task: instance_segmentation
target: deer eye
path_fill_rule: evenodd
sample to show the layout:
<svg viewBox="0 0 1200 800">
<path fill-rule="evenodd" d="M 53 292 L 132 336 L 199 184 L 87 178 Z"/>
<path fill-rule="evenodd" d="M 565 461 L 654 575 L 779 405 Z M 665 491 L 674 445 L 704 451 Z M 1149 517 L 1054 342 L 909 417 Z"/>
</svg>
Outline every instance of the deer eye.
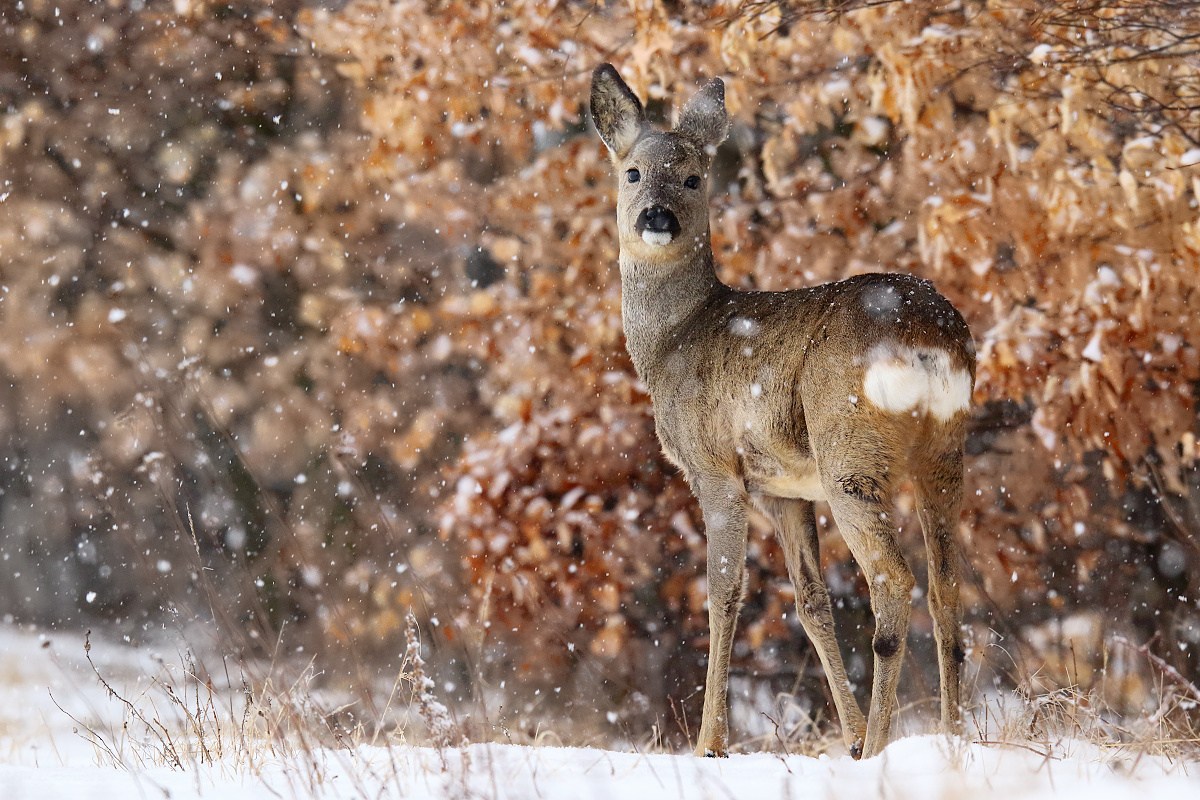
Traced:
<svg viewBox="0 0 1200 800">
<path fill-rule="evenodd" d="M 640 178 L 640 174 L 639 170 L 635 168 L 632 168 L 626 171 L 627 181 L 630 183 L 635 183 L 639 182 Z"/>
<path fill-rule="evenodd" d="M 701 180 L 699 176 L 693 175 L 687 178 L 684 183 L 685 187 L 689 189 L 699 189 Z"/>
</svg>

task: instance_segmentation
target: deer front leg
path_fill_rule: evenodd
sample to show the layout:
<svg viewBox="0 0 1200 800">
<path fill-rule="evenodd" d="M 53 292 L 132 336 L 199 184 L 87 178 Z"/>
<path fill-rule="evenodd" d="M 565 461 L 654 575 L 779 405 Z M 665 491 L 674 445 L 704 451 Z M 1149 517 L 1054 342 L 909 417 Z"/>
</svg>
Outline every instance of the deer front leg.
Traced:
<svg viewBox="0 0 1200 800">
<path fill-rule="evenodd" d="M 771 519 L 784 553 L 788 572 L 796 592 L 796 607 L 802 625 L 822 664 L 840 720 L 846 745 L 852 756 L 861 757 L 866 738 L 867 722 L 853 695 L 837 642 L 829 595 L 821 573 L 819 544 L 812 501 L 764 496 L 756 499 L 756 504 Z"/>
<path fill-rule="evenodd" d="M 710 629 L 709 657 L 701 728 L 695 752 L 696 756 L 726 756 L 728 746 L 728 678 L 733 639 L 744 590 L 747 525 L 747 502 L 742 485 L 731 481 L 697 481 L 695 487 L 703 512 L 707 541 L 708 604 Z"/>
</svg>

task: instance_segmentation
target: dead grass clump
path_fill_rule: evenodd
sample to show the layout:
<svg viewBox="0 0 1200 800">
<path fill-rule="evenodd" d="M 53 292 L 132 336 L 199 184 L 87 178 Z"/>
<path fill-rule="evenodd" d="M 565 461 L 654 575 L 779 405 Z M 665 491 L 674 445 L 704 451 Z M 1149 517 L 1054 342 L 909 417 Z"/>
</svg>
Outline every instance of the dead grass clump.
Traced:
<svg viewBox="0 0 1200 800">
<path fill-rule="evenodd" d="M 355 785 L 385 786 L 400 779 L 394 759 L 361 764 L 364 746 L 429 745 L 437 750 L 444 772 L 453 765 L 455 774 L 469 768 L 468 743 L 446 706 L 437 698 L 433 681 L 426 675 L 415 619 L 410 615 L 406 631 L 410 641 L 403 665 L 383 706 L 387 724 L 358 721 L 346 713 L 357 701 L 328 689 L 311 662 L 296 664 L 294 659 L 258 663 L 220 658 L 215 671 L 192 651 L 181 652 L 178 664 L 158 659 L 159 672 L 129 688 L 115 684 L 92 659 L 90 633 L 83 644 L 87 666 L 107 697 L 117 708 L 117 714 L 106 714 L 102 708 L 86 719 L 57 707 L 74 722 L 74 732 L 94 747 L 97 764 L 139 773 L 156 766 L 195 773 L 205 768 L 262 778 L 282 764 L 299 788 L 313 794 L 337 764 Z M 423 725 L 415 728 L 409 710 L 414 708 Z M 453 760 L 448 757 L 450 749 L 459 752 Z"/>
<path fill-rule="evenodd" d="M 425 662 L 422 656 L 416 617 L 410 613 L 407 618 L 405 633 L 406 641 L 405 661 L 409 670 L 405 676 L 412 687 L 412 692 L 421 717 L 435 746 L 440 749 L 450 747 L 466 747 L 470 742 L 453 720 L 450 710 L 436 698 L 435 683 L 425 672 Z"/>
<path fill-rule="evenodd" d="M 327 720 L 334 715 L 320 712 L 313 686 L 313 671 L 305 670 L 286 684 L 274 679 L 254 681 L 242 664 L 231 669 L 227 659 L 221 658 L 219 672 L 208 672 L 191 651 L 182 653 L 178 665 L 159 659 L 160 673 L 131 688 L 114 686 L 91 658 L 90 631 L 84 645 L 87 663 L 109 699 L 120 705 L 119 724 L 102 714 L 99 720 L 83 720 L 64 711 L 76 725 L 75 732 L 95 747 L 97 763 L 134 771 L 163 766 L 178 770 L 217 765 L 230 770 L 258 775 L 265 764 L 297 759 L 337 740 Z"/>
<path fill-rule="evenodd" d="M 1028 748 L 1048 757 L 1061 757 L 1067 749 L 1083 744 L 1094 746 L 1112 765 L 1129 764 L 1145 757 L 1163 758 L 1172 763 L 1192 762 L 1200 757 L 1200 718 L 1195 711 L 1200 705 L 1200 690 L 1145 645 L 1136 645 L 1118 634 L 1103 642 L 1103 666 L 1079 681 L 1053 667 L 1016 679 L 1013 693 L 988 693 L 969 713 L 982 744 Z M 1076 666 L 1072 675 L 1082 674 Z"/>
</svg>

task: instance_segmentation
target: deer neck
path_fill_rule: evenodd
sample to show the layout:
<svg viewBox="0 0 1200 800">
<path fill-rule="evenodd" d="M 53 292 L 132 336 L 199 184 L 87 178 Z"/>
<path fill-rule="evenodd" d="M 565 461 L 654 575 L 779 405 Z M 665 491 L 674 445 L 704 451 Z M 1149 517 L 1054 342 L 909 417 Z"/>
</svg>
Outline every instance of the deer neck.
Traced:
<svg viewBox="0 0 1200 800">
<path fill-rule="evenodd" d="M 622 293 L 622 319 L 627 349 L 639 376 L 645 379 L 648 371 L 675 342 L 680 328 L 690 317 L 727 289 L 717 278 L 712 250 L 707 235 L 703 245 L 684 258 L 666 262 L 638 260 L 622 248 L 620 258 Z"/>
</svg>

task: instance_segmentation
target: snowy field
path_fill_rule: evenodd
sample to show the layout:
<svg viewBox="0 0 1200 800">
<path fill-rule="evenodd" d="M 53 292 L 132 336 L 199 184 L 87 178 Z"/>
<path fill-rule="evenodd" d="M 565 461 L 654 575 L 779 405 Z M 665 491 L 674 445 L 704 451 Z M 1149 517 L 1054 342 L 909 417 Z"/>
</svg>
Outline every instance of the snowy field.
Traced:
<svg viewBox="0 0 1200 800">
<path fill-rule="evenodd" d="M 1200 778 L 1160 763 L 1114 760 L 1096 748 L 1063 742 L 1050 757 L 1023 750 L 967 745 L 952 747 L 936 736 L 906 738 L 892 744 L 881 757 L 867 762 L 795 756 L 741 755 L 722 760 L 698 760 L 690 756 L 619 753 L 598 750 L 482 744 L 448 754 L 444 766 L 437 752 L 422 748 L 361 748 L 353 752 L 317 754 L 316 771 L 281 764 L 265 766 L 258 776 L 238 776 L 218 767 L 181 773 L 160 768 L 137 773 L 97 768 L 0 766 L 0 784 L 3 798 L 49 798 L 208 797 L 265 799 L 291 796 L 440 798 L 453 797 L 634 799 L 645 798 L 972 798 L 1114 798 L 1143 796 L 1163 800 L 1195 798 L 1200 790 Z"/>
<path fill-rule="evenodd" d="M 801 798 L 1088 798 L 1151 797 L 1162 800 L 1200 797 L 1200 763 L 1173 763 L 1130 748 L 1065 739 L 1001 745 L 920 735 L 897 740 L 878 759 L 858 763 L 846 757 L 755 754 L 703 761 L 687 755 L 645 754 L 588 749 L 485 744 L 441 750 L 400 745 L 388 747 L 361 744 L 340 749 L 305 747 L 264 740 L 250 750 L 226 746 L 222 757 L 206 761 L 195 753 L 185 755 L 181 769 L 147 764 L 135 726 L 125 727 L 127 708 L 107 695 L 85 658 L 82 638 L 56 634 L 51 638 L 0 628 L 0 800 L 67 798 L 110 800 L 117 798 L 288 798 L 292 797 L 515 798 Z M 95 643 L 90 656 L 118 693 L 154 704 L 145 687 L 147 675 L 160 674 L 172 655 Z M 102 732 L 110 744 L 121 742 L 119 759 L 87 739 L 86 728 Z"/>
</svg>

